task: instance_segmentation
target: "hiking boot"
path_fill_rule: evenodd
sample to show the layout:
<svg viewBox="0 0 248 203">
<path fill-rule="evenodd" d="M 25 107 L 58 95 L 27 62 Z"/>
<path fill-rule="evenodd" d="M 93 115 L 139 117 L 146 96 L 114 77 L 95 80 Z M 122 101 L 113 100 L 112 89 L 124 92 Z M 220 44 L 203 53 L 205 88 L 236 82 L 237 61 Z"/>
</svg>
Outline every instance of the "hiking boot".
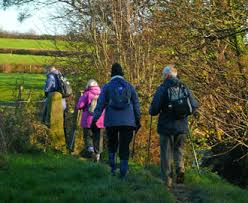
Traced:
<svg viewBox="0 0 248 203">
<path fill-rule="evenodd" d="M 80 156 L 84 158 L 90 158 L 91 154 L 92 155 L 89 151 L 84 149 L 84 151 L 83 149 L 80 153 Z"/>
<path fill-rule="evenodd" d="M 176 182 L 178 184 L 183 184 L 184 182 L 184 172 L 180 167 L 177 171 L 177 175 Z"/>
<path fill-rule="evenodd" d="M 101 159 L 100 154 L 95 154 L 95 162 L 99 163 L 100 161 L 100 157 Z"/>
<path fill-rule="evenodd" d="M 172 189 L 173 185 L 173 181 L 172 178 L 168 178 L 166 182 L 165 180 L 166 187 L 169 189 Z"/>
</svg>

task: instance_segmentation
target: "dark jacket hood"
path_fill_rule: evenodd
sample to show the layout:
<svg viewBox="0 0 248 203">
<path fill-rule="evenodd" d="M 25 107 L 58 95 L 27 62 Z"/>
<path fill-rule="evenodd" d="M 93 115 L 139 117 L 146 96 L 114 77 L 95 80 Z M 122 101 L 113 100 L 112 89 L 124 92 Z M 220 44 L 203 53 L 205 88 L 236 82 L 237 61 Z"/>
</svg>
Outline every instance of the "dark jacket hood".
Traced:
<svg viewBox="0 0 248 203">
<path fill-rule="evenodd" d="M 164 85 L 169 86 L 173 86 L 181 82 L 180 81 L 177 77 L 171 77 L 166 79 L 165 79 L 163 83 Z"/>
</svg>

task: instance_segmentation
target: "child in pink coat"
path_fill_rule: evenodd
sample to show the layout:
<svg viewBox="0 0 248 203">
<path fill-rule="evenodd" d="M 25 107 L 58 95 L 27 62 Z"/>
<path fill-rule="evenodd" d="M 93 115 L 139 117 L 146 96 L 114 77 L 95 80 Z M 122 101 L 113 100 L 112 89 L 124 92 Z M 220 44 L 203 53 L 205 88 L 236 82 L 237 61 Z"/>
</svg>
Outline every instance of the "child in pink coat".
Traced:
<svg viewBox="0 0 248 203">
<path fill-rule="evenodd" d="M 96 124 L 97 128 L 93 130 L 94 129 L 90 129 L 93 117 L 94 110 L 96 106 L 97 102 L 97 100 L 101 92 L 101 90 L 98 84 L 95 80 L 91 79 L 90 79 L 87 84 L 86 89 L 83 94 L 80 98 L 77 104 L 77 108 L 83 110 L 81 121 L 81 126 L 83 129 L 84 137 L 84 141 L 86 149 L 89 153 L 89 155 L 91 158 L 95 152 L 96 157 L 96 161 L 100 161 L 100 154 L 102 153 L 103 149 L 103 139 L 104 117 L 104 111 L 102 114 L 100 118 L 97 122 Z"/>
</svg>

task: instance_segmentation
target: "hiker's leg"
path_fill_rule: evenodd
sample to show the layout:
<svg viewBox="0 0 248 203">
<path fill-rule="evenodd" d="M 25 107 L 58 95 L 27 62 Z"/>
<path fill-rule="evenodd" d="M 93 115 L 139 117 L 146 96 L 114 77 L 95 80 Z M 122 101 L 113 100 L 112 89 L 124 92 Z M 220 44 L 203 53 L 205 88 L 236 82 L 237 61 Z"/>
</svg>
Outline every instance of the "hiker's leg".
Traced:
<svg viewBox="0 0 248 203">
<path fill-rule="evenodd" d="M 184 146 L 186 135 L 184 134 L 180 134 L 175 136 L 174 151 L 174 157 L 176 170 L 177 176 L 177 183 L 183 183 L 184 181 L 184 174 L 185 170 L 184 165 L 184 161 L 183 157 L 184 153 Z"/>
<path fill-rule="evenodd" d="M 173 180 L 172 179 L 173 171 L 172 173 L 173 157 L 173 138 L 172 136 L 160 134 L 160 156 L 161 172 L 161 176 L 163 180 L 167 183 L 168 183 Z"/>
<path fill-rule="evenodd" d="M 115 175 L 116 165 L 115 160 L 115 156 L 117 151 L 118 145 L 118 129 L 117 129 L 114 127 L 108 127 L 110 128 L 106 128 L 107 137 L 107 141 L 109 156 L 109 164 L 111 168 L 111 174 L 114 175 Z"/>
<path fill-rule="evenodd" d="M 118 129 L 117 129 L 114 127 L 110 127 L 106 129 L 107 133 L 107 139 L 108 151 L 111 153 L 116 153 L 118 148 Z"/>
<path fill-rule="evenodd" d="M 45 125 L 47 123 L 47 119 L 45 118 L 47 118 L 48 108 L 48 103 L 47 99 L 48 101 L 47 97 L 45 100 L 44 107 L 42 115 L 42 121 Z"/>
<path fill-rule="evenodd" d="M 120 144 L 119 148 L 119 152 L 120 160 L 128 160 L 129 158 L 129 146 L 132 140 L 133 134 L 133 129 L 128 126 L 124 126 L 120 128 L 120 132 L 119 139 L 120 137 L 119 146 Z"/>
<path fill-rule="evenodd" d="M 99 153 L 101 154 L 103 151 L 103 145 L 104 133 L 104 129 L 100 129 L 99 138 Z"/>
<path fill-rule="evenodd" d="M 129 127 L 123 126 L 125 127 L 121 127 L 120 130 L 119 154 L 120 158 L 120 173 L 121 177 L 125 177 L 128 169 L 129 150 L 129 146 L 131 142 L 133 135 L 133 129 Z"/>
<path fill-rule="evenodd" d="M 92 131 L 93 135 L 93 144 L 95 153 L 99 153 L 99 148 L 100 134 L 100 130 L 101 129 L 97 128 Z"/>
<path fill-rule="evenodd" d="M 69 137 L 67 133 L 67 131 L 66 124 L 67 126 L 66 117 L 66 108 L 63 112 L 63 121 L 64 131 L 66 148 L 69 149 Z"/>
<path fill-rule="evenodd" d="M 62 98 L 62 102 L 63 116 L 63 124 L 65 139 L 66 148 L 68 149 L 69 147 L 69 138 L 67 134 L 67 128 L 66 130 L 67 123 L 66 121 L 67 107 L 65 98 Z"/>
<path fill-rule="evenodd" d="M 96 129 L 94 129 L 93 134 L 94 152 L 95 150 L 96 156 L 96 161 L 98 162 L 100 159 L 100 154 L 102 153 L 103 143 L 103 136 L 102 129 L 98 128 Z"/>
<path fill-rule="evenodd" d="M 92 132 L 90 128 L 84 128 L 83 131 L 84 136 L 82 137 L 84 137 L 85 149 L 90 152 L 94 152 L 93 141 Z"/>
</svg>

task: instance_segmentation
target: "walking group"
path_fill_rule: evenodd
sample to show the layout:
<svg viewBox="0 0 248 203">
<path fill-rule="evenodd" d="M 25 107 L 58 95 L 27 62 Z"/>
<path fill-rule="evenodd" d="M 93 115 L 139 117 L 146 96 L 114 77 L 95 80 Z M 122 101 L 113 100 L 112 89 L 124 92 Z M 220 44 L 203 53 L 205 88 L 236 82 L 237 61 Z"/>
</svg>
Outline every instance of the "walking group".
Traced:
<svg viewBox="0 0 248 203">
<path fill-rule="evenodd" d="M 77 109 L 82 110 L 81 126 L 83 129 L 85 149 L 92 156 L 94 156 L 96 161 L 100 161 L 103 150 L 104 129 L 105 129 L 107 141 L 108 157 L 111 175 L 117 175 L 117 169 L 116 156 L 119 155 L 120 163 L 118 174 L 121 179 L 126 179 L 128 171 L 128 162 L 130 154 L 129 146 L 134 136 L 141 126 L 141 118 L 140 105 L 138 95 L 134 87 L 125 79 L 123 70 L 120 64 L 114 63 L 111 69 L 111 80 L 101 88 L 100 88 L 96 80 L 90 79 L 84 92 L 77 103 Z M 152 116 L 159 115 L 157 129 L 160 140 L 160 155 L 161 177 L 167 187 L 172 187 L 173 181 L 173 162 L 176 170 L 176 183 L 183 183 L 184 179 L 184 161 L 183 159 L 185 138 L 188 133 L 188 116 L 194 114 L 198 106 L 198 104 L 188 87 L 177 78 L 177 71 L 174 65 L 167 65 L 162 72 L 163 81 L 156 91 L 149 109 L 149 114 Z M 47 66 L 47 79 L 44 90 L 47 96 L 50 92 L 61 91 L 58 78 L 56 76 L 59 72 L 54 66 Z M 63 99 L 62 105 L 66 108 L 65 100 Z"/>
</svg>

